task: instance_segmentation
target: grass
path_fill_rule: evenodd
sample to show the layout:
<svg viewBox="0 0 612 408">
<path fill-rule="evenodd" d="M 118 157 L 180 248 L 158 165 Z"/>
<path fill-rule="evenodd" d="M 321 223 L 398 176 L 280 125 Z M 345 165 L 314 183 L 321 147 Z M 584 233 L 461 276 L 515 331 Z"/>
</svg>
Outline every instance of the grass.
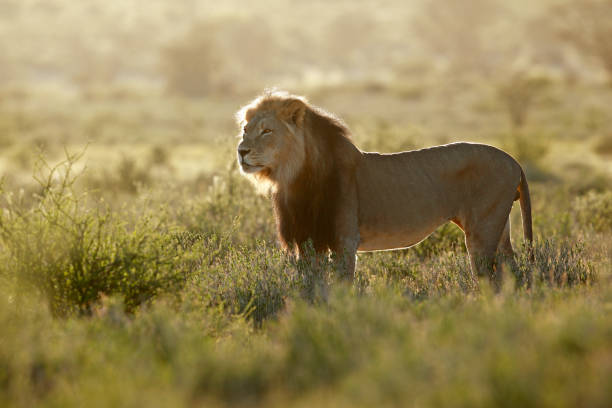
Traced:
<svg viewBox="0 0 612 408">
<path fill-rule="evenodd" d="M 570 166 L 572 147 L 583 135 L 578 124 L 551 145 L 561 107 L 536 107 L 530 118 L 534 123 L 514 133 L 503 130 L 504 107 L 491 104 L 486 112 L 461 111 L 456 137 L 468 139 L 467 128 L 474 127 L 482 139 L 486 129 L 500 128 L 488 136 L 526 160 L 534 211 L 535 263 L 527 261 L 517 208 L 512 214 L 513 240 L 517 254 L 517 268 L 505 264 L 503 292 L 494 295 L 487 282 L 471 275 L 460 231 L 452 223 L 440 228 L 427 240 L 410 250 L 359 254 L 356 281 L 351 285 L 338 281 L 332 263 L 322 262 L 316 270 L 285 255 L 278 247 L 270 202 L 257 194 L 233 165 L 219 165 L 232 159 L 234 138 L 219 139 L 217 131 L 230 136 L 231 107 L 240 103 L 227 100 L 195 127 L 203 133 L 201 144 L 175 144 L 177 135 L 186 130 L 181 118 L 192 119 L 199 108 L 214 105 L 210 100 L 186 101 L 133 103 L 93 100 L 80 107 L 58 104 L 51 109 L 22 110 L 17 120 L 8 101 L 0 118 L 12 136 L 31 131 L 32 139 L 6 138 L 0 159 L 6 170 L 0 200 L 0 406 L 341 406 L 480 406 L 595 407 L 612 405 L 612 393 L 606 381 L 612 374 L 612 293 L 610 261 L 612 242 L 609 177 L 603 160 Z M 356 139 L 369 148 L 387 150 L 433 144 L 444 125 L 431 122 L 439 112 L 439 101 L 427 99 L 437 90 L 425 90 L 417 102 L 425 123 L 416 127 L 408 117 L 395 122 L 382 111 L 355 121 Z M 36 159 L 24 142 L 36 144 L 53 117 L 74 108 L 76 114 L 64 124 L 70 146 L 80 145 L 77 135 L 87 128 L 101 133 L 84 154 L 65 153 L 51 136 L 43 144 L 44 155 Z M 320 98 L 348 111 L 355 96 L 345 89 L 335 102 L 329 89 Z M 373 97 L 392 102 L 397 90 L 377 90 Z M 128 139 L 115 149 L 108 146 L 123 135 Z M 604 119 L 597 126 L 601 134 L 609 130 Z M 530 275 L 532 288 L 519 285 Z M 586 178 L 597 173 L 598 183 Z M 34 179 L 26 172 L 35 166 Z"/>
<path fill-rule="evenodd" d="M 90 319 L 56 320 L 39 305 L 3 297 L 1 320 L 5 331 L 0 357 L 3 372 L 1 402 L 15 406 L 40 405 L 139 405 L 143 403 L 154 406 L 198 405 L 327 406 L 417 405 L 436 406 L 607 406 L 612 396 L 605 382 L 612 369 L 610 351 L 612 336 L 609 320 L 611 294 L 609 290 L 573 289 L 538 290 L 528 294 L 476 295 L 454 294 L 414 301 L 392 286 L 376 283 L 366 295 L 340 285 L 333 287 L 325 301 L 313 304 L 295 297 L 280 314 L 261 328 L 255 330 L 243 314 L 231 316 L 190 296 L 179 305 L 167 299 L 158 301 L 132 315 L 125 315 L 123 304 L 118 298 L 104 298 Z"/>
</svg>

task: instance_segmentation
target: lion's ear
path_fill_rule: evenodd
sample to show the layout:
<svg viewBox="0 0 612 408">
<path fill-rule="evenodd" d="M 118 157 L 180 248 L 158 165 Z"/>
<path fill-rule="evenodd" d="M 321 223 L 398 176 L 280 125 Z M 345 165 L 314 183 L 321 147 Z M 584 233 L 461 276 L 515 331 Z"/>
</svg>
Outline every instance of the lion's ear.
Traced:
<svg viewBox="0 0 612 408">
<path fill-rule="evenodd" d="M 302 127 L 306 111 L 306 105 L 303 100 L 297 99 L 291 99 L 286 101 L 280 111 L 281 119 L 286 120 L 298 126 L 298 127 Z"/>
</svg>

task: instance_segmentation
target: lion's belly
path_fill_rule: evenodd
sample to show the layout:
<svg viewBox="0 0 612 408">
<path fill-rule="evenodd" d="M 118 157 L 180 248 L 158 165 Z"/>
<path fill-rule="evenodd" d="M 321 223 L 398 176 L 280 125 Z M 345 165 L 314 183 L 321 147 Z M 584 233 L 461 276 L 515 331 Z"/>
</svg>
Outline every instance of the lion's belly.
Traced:
<svg viewBox="0 0 612 408">
<path fill-rule="evenodd" d="M 378 231 L 364 227 L 360 228 L 360 239 L 358 251 L 372 251 L 396 249 L 406 248 L 417 244 L 430 235 L 444 221 L 430 223 L 429 225 L 411 226 L 411 228 L 401 229 L 393 229 Z"/>
</svg>

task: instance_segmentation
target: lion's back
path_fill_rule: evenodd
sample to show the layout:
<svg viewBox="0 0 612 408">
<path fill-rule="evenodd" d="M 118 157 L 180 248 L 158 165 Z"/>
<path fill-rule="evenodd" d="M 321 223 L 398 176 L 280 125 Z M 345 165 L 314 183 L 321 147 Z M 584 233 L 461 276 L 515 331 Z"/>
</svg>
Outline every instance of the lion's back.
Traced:
<svg viewBox="0 0 612 408">
<path fill-rule="evenodd" d="M 447 189 L 453 186 L 465 187 L 465 184 L 492 183 L 502 177 L 516 178 L 520 177 L 520 166 L 511 156 L 501 150 L 489 145 L 461 142 L 410 151 L 388 154 L 366 153 L 357 170 L 357 179 L 378 190 L 387 190 L 392 194 L 396 194 L 399 189 L 436 191 L 442 189 Z"/>
</svg>

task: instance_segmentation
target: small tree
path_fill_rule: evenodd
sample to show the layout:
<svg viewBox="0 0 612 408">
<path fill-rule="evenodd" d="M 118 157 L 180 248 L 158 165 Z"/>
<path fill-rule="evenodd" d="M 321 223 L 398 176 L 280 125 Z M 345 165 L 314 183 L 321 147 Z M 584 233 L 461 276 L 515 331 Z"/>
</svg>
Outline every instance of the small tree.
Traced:
<svg viewBox="0 0 612 408">
<path fill-rule="evenodd" d="M 548 144 L 545 135 L 526 130 L 524 127 L 535 102 L 545 91 L 550 82 L 544 77 L 536 76 L 523 71 L 512 74 L 497 86 L 497 96 L 505 107 L 509 117 L 512 128 L 502 142 L 505 148 L 530 171 L 541 168 L 538 164 L 540 160 L 548 151 Z"/>
<path fill-rule="evenodd" d="M 175 93 L 191 96 L 199 96 L 220 91 L 243 89 L 254 84 L 257 89 L 265 82 L 265 78 L 280 68 L 277 59 L 280 52 L 277 40 L 270 28 L 254 17 L 228 16 L 198 22 L 184 35 L 176 38 L 163 49 L 161 55 L 161 66 L 168 90 Z"/>
<path fill-rule="evenodd" d="M 215 33 L 210 27 L 203 25 L 197 25 L 190 30 L 185 37 L 177 40 L 165 47 L 161 53 L 161 69 L 166 81 L 167 89 L 171 92 L 191 96 L 198 96 L 208 93 L 219 85 L 224 64 L 222 57 L 215 41 Z"/>
<path fill-rule="evenodd" d="M 527 119 L 530 110 L 535 100 L 545 89 L 549 82 L 545 78 L 530 76 L 523 73 L 515 73 L 507 80 L 501 83 L 498 87 L 498 96 L 506 108 L 513 128 L 516 129 L 523 127 Z"/>
</svg>

